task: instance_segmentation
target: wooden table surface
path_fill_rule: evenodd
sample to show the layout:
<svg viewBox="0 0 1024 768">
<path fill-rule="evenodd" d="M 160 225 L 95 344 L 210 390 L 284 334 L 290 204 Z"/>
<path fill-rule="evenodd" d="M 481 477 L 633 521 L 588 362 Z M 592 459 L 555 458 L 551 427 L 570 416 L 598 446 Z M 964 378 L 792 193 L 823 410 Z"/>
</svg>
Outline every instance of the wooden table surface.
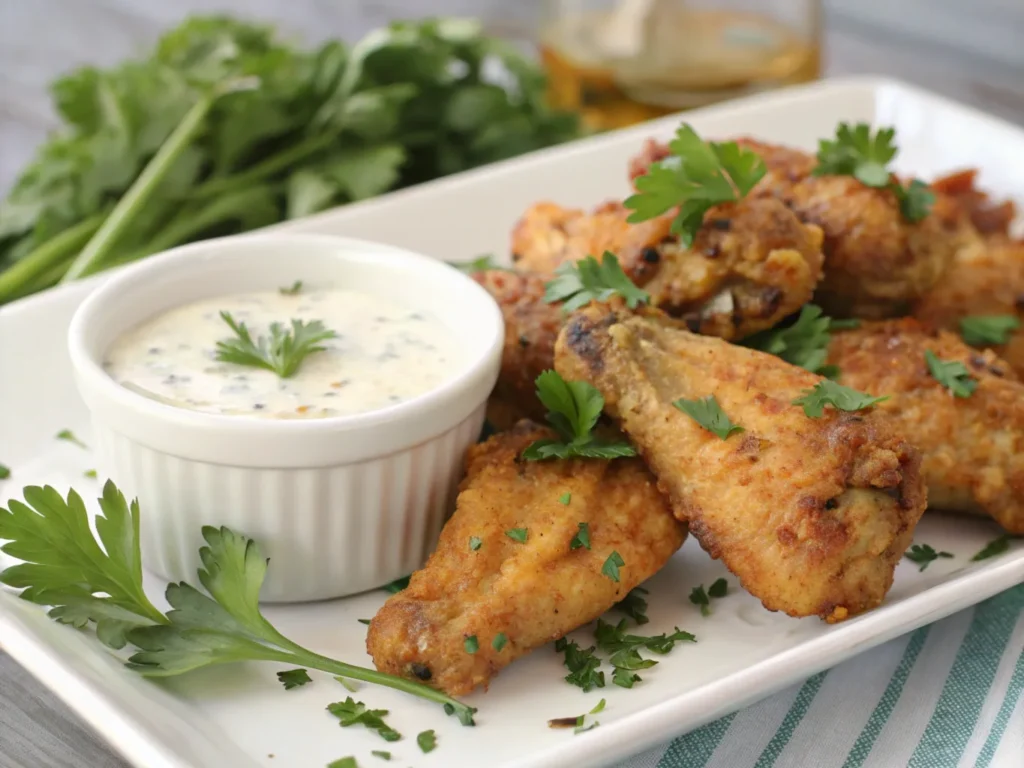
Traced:
<svg viewBox="0 0 1024 768">
<path fill-rule="evenodd" d="M 428 13 L 480 16 L 497 30 L 529 30 L 536 16 L 538 1 L 468 0 L 149 0 L 0 0 L 0 189 L 5 191 L 54 122 L 45 87 L 56 75 L 83 64 L 108 65 L 142 50 L 165 28 L 192 12 L 227 12 L 275 22 L 293 34 L 313 41 L 332 36 L 351 40 L 391 19 Z M 862 73 L 883 74 L 910 81 L 1020 123 L 1024 123 L 1024 0 L 826 0 L 826 72 L 831 75 Z M 120 768 L 126 765 L 52 695 L 0 652 L 0 768 Z"/>
</svg>

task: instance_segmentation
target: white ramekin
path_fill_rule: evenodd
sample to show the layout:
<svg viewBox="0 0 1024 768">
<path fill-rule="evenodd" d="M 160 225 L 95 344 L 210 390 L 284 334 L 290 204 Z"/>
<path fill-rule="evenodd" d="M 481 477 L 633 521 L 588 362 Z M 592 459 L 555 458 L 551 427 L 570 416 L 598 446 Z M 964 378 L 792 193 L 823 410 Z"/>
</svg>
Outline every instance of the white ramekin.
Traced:
<svg viewBox="0 0 1024 768">
<path fill-rule="evenodd" d="M 388 245 L 338 237 L 272 233 L 215 239 L 181 247 L 129 267 L 94 291 L 74 314 L 69 333 L 69 349 L 78 388 L 92 416 L 100 477 L 110 477 L 129 498 L 138 497 L 141 509 L 141 540 L 145 567 L 168 579 L 195 581 L 203 525 L 226 526 L 256 539 L 271 560 L 261 597 L 267 601 L 288 602 L 340 597 L 381 586 L 420 567 L 435 544 L 462 474 L 464 453 L 482 429 L 486 400 L 497 378 L 504 332 L 501 314 L 492 298 L 471 279 L 438 260 Z M 119 336 L 146 319 L 185 303 L 232 293 L 275 289 L 298 280 L 309 286 L 345 288 L 380 295 L 430 311 L 457 335 L 465 357 L 444 385 L 417 398 L 366 414 L 311 420 L 272 420 L 201 413 L 166 405 L 123 388 L 103 371 L 102 356 Z"/>
</svg>

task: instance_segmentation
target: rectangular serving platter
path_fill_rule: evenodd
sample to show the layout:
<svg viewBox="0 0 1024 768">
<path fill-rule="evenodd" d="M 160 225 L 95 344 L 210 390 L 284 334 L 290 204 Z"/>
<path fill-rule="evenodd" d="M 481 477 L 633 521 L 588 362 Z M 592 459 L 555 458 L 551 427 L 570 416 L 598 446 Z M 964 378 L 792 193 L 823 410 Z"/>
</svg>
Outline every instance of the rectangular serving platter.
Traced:
<svg viewBox="0 0 1024 768">
<path fill-rule="evenodd" d="M 355 696 L 373 708 L 390 709 L 389 723 L 406 737 L 390 746 L 365 729 L 340 729 L 324 706 L 349 694 L 326 675 L 314 674 L 314 684 L 285 693 L 275 678 L 274 664 L 234 665 L 156 683 L 128 671 L 90 635 L 53 623 L 40 609 L 0 591 L 0 645 L 98 731 L 134 765 L 150 768 L 317 767 L 351 754 L 364 766 L 376 764 L 370 750 L 389 749 L 396 765 L 456 768 L 544 768 L 609 765 L 739 708 L 854 655 L 1024 581 L 1024 541 L 1012 541 L 1009 553 L 977 564 L 969 558 L 1000 532 L 985 519 L 928 513 L 915 539 L 955 554 L 920 572 L 912 562 L 901 562 L 892 591 L 881 608 L 832 627 L 814 619 L 796 620 L 766 611 L 691 540 L 649 584 L 650 620 L 642 632 L 655 635 L 677 626 L 696 634 L 698 643 L 679 645 L 630 690 L 612 686 L 585 694 L 564 682 L 560 655 L 544 647 L 500 673 L 488 690 L 465 698 L 479 709 L 477 728 L 464 728 L 430 703 L 364 684 Z M 669 137 L 681 118 L 669 118 L 547 150 L 280 226 L 289 229 L 381 240 L 448 260 L 466 260 L 487 252 L 506 260 L 510 228 L 528 205 L 542 199 L 585 208 L 627 194 L 626 163 L 647 136 Z M 860 78 L 825 82 L 688 113 L 684 118 L 709 139 L 746 134 L 811 150 L 843 120 L 895 126 L 901 151 L 896 169 L 924 178 L 965 167 L 980 167 L 979 184 L 997 195 L 1024 201 L 1024 129 L 889 79 Z M 53 439 L 58 430 L 71 428 L 89 443 L 88 416 L 74 389 L 64 342 L 67 326 L 76 307 L 104 275 L 0 308 L 0 460 L 12 468 L 12 478 L 0 483 L 0 506 L 27 484 L 49 484 L 95 497 L 100 486 L 83 476 L 92 458 L 77 446 Z M 268 619 L 301 644 L 349 662 L 369 665 L 360 618 L 370 618 L 387 596 L 379 591 L 337 601 L 266 608 Z M 706 619 L 686 600 L 691 588 L 725 575 L 734 588 Z M 599 727 L 580 735 L 547 727 L 547 719 L 584 713 L 606 697 Z M 415 733 L 430 728 L 438 733 L 438 749 L 424 756 L 415 744 Z M 164 584 L 147 576 L 149 594 L 161 595 Z M 572 634 L 585 646 L 592 643 L 590 628 Z"/>
</svg>

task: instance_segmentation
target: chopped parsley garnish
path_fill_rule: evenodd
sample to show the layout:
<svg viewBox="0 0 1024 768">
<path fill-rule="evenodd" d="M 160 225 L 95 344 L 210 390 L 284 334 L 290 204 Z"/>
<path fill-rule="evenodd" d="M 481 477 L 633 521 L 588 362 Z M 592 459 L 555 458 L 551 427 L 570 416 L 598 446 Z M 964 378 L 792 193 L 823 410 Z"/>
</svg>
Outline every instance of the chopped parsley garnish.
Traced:
<svg viewBox="0 0 1024 768">
<path fill-rule="evenodd" d="M 892 128 L 881 128 L 873 135 L 870 125 L 861 122 L 851 127 L 848 123 L 839 123 L 834 140 L 819 140 L 818 165 L 814 170 L 814 175 L 845 175 L 852 176 L 865 185 L 874 188 L 889 188 L 896 197 L 902 214 L 907 221 L 916 222 L 926 217 L 935 201 L 935 195 L 925 183 L 914 179 L 907 187 L 903 187 L 892 175 L 887 165 L 897 155 L 898 149 L 893 142 L 896 130 Z"/>
<path fill-rule="evenodd" d="M 281 295 L 290 296 L 297 296 L 303 291 L 303 281 L 297 280 L 289 287 L 280 287 L 278 290 Z"/>
<path fill-rule="evenodd" d="M 522 457 L 527 460 L 542 460 L 554 458 L 594 458 L 611 459 L 636 455 L 633 447 L 624 441 L 605 441 L 592 434 L 604 406 L 604 399 L 595 387 L 588 383 L 580 381 L 567 382 L 554 370 L 546 370 L 536 378 L 537 396 L 548 411 L 546 418 L 548 422 L 558 434 L 558 439 L 543 439 L 534 442 L 524 450 Z"/>
<path fill-rule="evenodd" d="M 319 321 L 306 322 L 292 319 L 289 330 L 279 323 L 270 324 L 270 337 L 261 336 L 254 340 L 245 324 L 236 322 L 230 313 L 223 311 L 219 314 L 236 336 L 218 341 L 216 345 L 216 359 L 224 362 L 269 370 L 282 378 L 288 378 L 294 374 L 308 355 L 325 350 L 321 342 L 336 337 L 334 331 L 329 330 Z"/>
<path fill-rule="evenodd" d="M 301 668 L 277 672 L 277 677 L 286 690 L 290 690 L 313 682 L 306 669 Z"/>
<path fill-rule="evenodd" d="M 627 221 L 635 223 L 655 218 L 675 208 L 679 209 L 671 224 L 671 231 L 679 235 L 682 246 L 690 247 L 702 223 L 705 212 L 716 204 L 743 199 L 767 171 L 759 154 L 731 142 L 704 142 L 690 126 L 683 123 L 668 146 L 670 156 L 651 164 L 646 173 L 635 180 L 636 193 L 625 200 L 624 206 L 633 211 Z"/>
<path fill-rule="evenodd" d="M 612 676 L 612 683 L 624 688 L 632 688 L 636 682 L 642 682 L 642 678 L 634 672 L 623 668 L 614 668 Z"/>
<path fill-rule="evenodd" d="M 929 372 L 933 378 L 952 393 L 955 397 L 966 398 L 971 396 L 978 386 L 977 380 L 970 376 L 970 372 L 961 361 L 945 361 L 939 358 L 930 350 L 925 350 L 924 356 Z"/>
<path fill-rule="evenodd" d="M 605 686 L 605 679 L 603 671 L 598 671 L 602 660 L 593 652 L 597 649 L 593 646 L 584 650 L 576 642 L 562 638 L 555 642 L 555 651 L 564 653 L 564 664 L 570 673 L 564 679 L 571 684 L 578 686 L 585 692 Z"/>
<path fill-rule="evenodd" d="M 475 536 L 471 536 L 469 539 L 469 547 L 471 551 L 476 551 L 480 549 L 482 545 L 482 541 L 479 537 Z"/>
<path fill-rule="evenodd" d="M 559 498 L 559 502 L 564 505 L 569 505 L 571 500 L 571 492 L 564 492 Z"/>
<path fill-rule="evenodd" d="M 411 575 L 396 579 L 383 587 L 384 590 L 392 594 L 395 594 L 405 589 L 409 586 Z"/>
<path fill-rule="evenodd" d="M 355 758 L 350 756 L 333 761 L 328 764 L 327 768 L 359 768 Z"/>
<path fill-rule="evenodd" d="M 546 283 L 544 301 L 548 303 L 564 302 L 562 312 L 569 313 L 594 301 L 603 302 L 616 295 L 621 296 L 631 309 L 649 301 L 649 294 L 635 285 L 623 271 L 616 256 L 606 250 L 600 262 L 591 255 L 579 260 L 563 262 L 556 270 L 556 278 Z"/>
<path fill-rule="evenodd" d="M 375 731 L 386 741 L 392 742 L 400 739 L 401 735 L 384 722 L 383 717 L 388 714 L 388 710 L 369 710 L 362 702 L 358 702 L 348 696 L 344 702 L 335 702 L 328 705 L 326 710 L 339 719 L 340 727 L 347 727 L 358 724 Z"/>
<path fill-rule="evenodd" d="M 365 619 L 361 618 L 356 620 L 359 622 L 365 625 L 369 625 L 372 621 L 369 619 Z"/>
<path fill-rule="evenodd" d="M 528 533 L 528 528 L 514 528 L 505 531 L 506 536 L 520 543 L 524 543 L 527 541 Z"/>
<path fill-rule="evenodd" d="M 576 534 L 570 541 L 570 550 L 575 550 L 583 547 L 590 551 L 591 547 L 589 528 L 589 523 L 581 521 L 578 525 L 578 530 Z"/>
<path fill-rule="evenodd" d="M 467 653 L 471 654 L 475 654 L 479 648 L 478 640 L 476 635 L 470 635 L 464 639 L 464 648 Z"/>
<path fill-rule="evenodd" d="M 589 714 L 597 714 L 601 712 L 605 709 L 606 701 L 603 697 L 589 712 Z"/>
<path fill-rule="evenodd" d="M 613 606 L 614 610 L 621 611 L 634 620 L 637 625 L 642 625 L 649 622 L 646 612 L 648 604 L 643 595 L 649 594 L 647 590 L 641 587 L 636 587 L 628 593 L 624 599 Z"/>
<path fill-rule="evenodd" d="M 500 652 L 507 644 L 507 637 L 504 632 L 499 632 L 494 638 L 492 642 L 492 647 L 496 652 Z"/>
<path fill-rule="evenodd" d="M 349 691 L 353 693 L 359 691 L 359 686 L 354 682 L 342 676 L 335 676 L 334 679 Z"/>
<path fill-rule="evenodd" d="M 733 424 L 729 418 L 721 408 L 713 394 L 696 400 L 679 399 L 671 403 L 674 407 L 694 419 L 700 426 L 716 435 L 722 440 L 726 440 L 731 434 L 745 431 L 743 427 Z"/>
<path fill-rule="evenodd" d="M 791 325 L 763 331 L 745 339 L 741 343 L 745 346 L 775 355 L 792 364 L 824 376 L 833 372 L 826 362 L 832 331 L 858 327 L 858 320 L 836 320 L 824 315 L 821 308 L 812 304 L 806 304 L 801 309 L 799 316 Z"/>
<path fill-rule="evenodd" d="M 392 756 L 390 752 L 381 750 L 372 750 L 371 755 L 382 759 L 386 761 L 390 761 Z"/>
<path fill-rule="evenodd" d="M 706 592 L 702 584 L 693 588 L 689 596 L 690 602 L 700 607 L 701 615 L 706 617 L 711 615 L 710 604 L 710 598 L 719 598 L 723 597 L 727 594 L 728 584 L 724 578 L 720 578 L 711 585 Z"/>
<path fill-rule="evenodd" d="M 428 753 L 432 751 L 436 748 L 436 736 L 435 731 L 431 729 L 422 732 L 417 735 L 417 744 L 423 753 Z"/>
<path fill-rule="evenodd" d="M 625 618 L 615 626 L 599 618 L 594 634 L 600 649 L 611 654 L 609 661 L 614 668 L 612 682 L 622 687 L 630 688 L 642 679 L 634 671 L 654 666 L 658 662 L 641 657 L 639 651 L 644 648 L 656 653 L 663 654 L 669 653 L 677 642 L 695 641 L 694 635 L 677 629 L 672 633 L 649 637 L 627 634 Z"/>
<path fill-rule="evenodd" d="M 463 262 L 447 262 L 448 265 L 453 267 L 466 274 L 472 274 L 485 271 L 497 270 L 502 271 L 513 271 L 506 267 L 496 264 L 494 254 L 485 254 L 471 260 Z"/>
<path fill-rule="evenodd" d="M 11 476 L 11 471 L 6 465 L 0 464 L 0 480 L 7 479 Z"/>
<path fill-rule="evenodd" d="M 605 561 L 600 572 L 615 582 L 619 582 L 619 568 L 626 564 L 620 554 L 616 551 L 612 551 Z"/>
<path fill-rule="evenodd" d="M 83 449 L 88 450 L 88 446 L 82 441 L 69 429 L 64 429 L 57 433 L 56 439 L 72 443 Z"/>
<path fill-rule="evenodd" d="M 972 562 L 982 561 L 1004 553 L 1008 551 L 1011 535 L 1004 534 L 991 541 L 983 548 L 971 558 Z"/>
<path fill-rule="evenodd" d="M 960 330 L 964 342 L 972 346 L 997 345 L 1007 343 L 1012 332 L 1020 328 L 1021 324 L 1020 320 L 1012 315 L 998 315 L 982 316 L 967 316 L 960 320 Z"/>
<path fill-rule="evenodd" d="M 919 571 L 923 572 L 932 562 L 940 558 L 953 558 L 953 554 L 945 551 L 938 552 L 929 545 L 925 544 L 921 545 L 913 544 L 904 556 L 909 560 L 920 566 Z"/>
<path fill-rule="evenodd" d="M 83 477 L 90 479 L 97 479 L 97 471 L 94 469 L 90 469 L 83 472 Z"/>
<path fill-rule="evenodd" d="M 792 405 L 802 405 L 805 414 L 811 418 L 821 418 L 824 413 L 825 406 L 830 405 L 839 410 L 846 411 L 857 411 L 866 409 L 880 402 L 887 400 L 889 396 L 874 397 L 844 386 L 830 380 L 824 379 L 809 390 L 805 390 L 802 396 L 792 401 Z"/>
</svg>

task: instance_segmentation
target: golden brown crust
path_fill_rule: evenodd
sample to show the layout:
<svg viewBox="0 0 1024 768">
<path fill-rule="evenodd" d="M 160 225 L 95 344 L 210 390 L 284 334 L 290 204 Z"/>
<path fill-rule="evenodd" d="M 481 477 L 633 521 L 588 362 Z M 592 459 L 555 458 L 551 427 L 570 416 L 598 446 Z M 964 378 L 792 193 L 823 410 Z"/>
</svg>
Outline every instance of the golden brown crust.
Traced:
<svg viewBox="0 0 1024 768">
<path fill-rule="evenodd" d="M 442 532 L 438 546 L 423 569 L 414 573 L 407 589 L 389 598 L 371 622 L 366 646 L 379 670 L 424 682 L 455 696 L 483 685 L 513 660 L 600 616 L 635 587 L 659 570 L 685 540 L 686 528 L 676 521 L 649 471 L 639 459 L 524 462 L 517 457 L 534 440 L 552 436 L 552 432 L 525 421 L 512 430 L 471 448 L 467 456 L 468 473 L 461 486 L 456 510 Z M 601 573 L 603 562 L 616 550 L 624 562 L 617 583 Z M 591 549 L 569 547 L 581 521 L 589 524 Z M 527 528 L 527 542 L 516 542 L 504 533 L 512 528 Z M 468 654 L 463 643 L 468 636 L 476 636 L 480 649 Z M 491 645 L 499 632 L 508 642 L 500 652 Z M 481 540 L 478 550 L 470 550 L 469 539 L 474 536 Z M 568 491 L 568 505 L 559 500 Z"/>
<path fill-rule="evenodd" d="M 817 163 L 813 155 L 791 148 L 742 137 L 738 143 L 762 155 L 768 170 L 751 194 L 780 200 L 804 222 L 816 225 L 824 231 L 825 271 L 814 300 L 833 316 L 882 318 L 906 312 L 910 303 L 925 294 L 939 279 L 959 249 L 977 238 L 969 219 L 970 206 L 938 190 L 932 212 L 919 223 L 905 221 L 893 192 L 868 187 L 849 176 L 814 176 L 812 172 Z M 658 159 L 666 149 L 648 145 L 630 167 L 634 177 L 645 167 L 645 158 Z"/>
<path fill-rule="evenodd" d="M 938 178 L 930 185 L 933 190 L 952 197 L 969 217 L 974 227 L 984 236 L 997 235 L 1008 236 L 1010 226 L 1016 215 L 1016 207 L 1012 200 L 1007 200 L 997 203 L 992 201 L 989 195 L 975 186 L 977 169 L 966 169 Z"/>
<path fill-rule="evenodd" d="M 958 331 L 960 319 L 973 315 L 1015 315 L 1024 324 L 1024 242 L 1010 240 L 998 236 L 988 239 L 977 247 L 961 250 L 957 259 L 939 282 L 913 309 L 914 316 L 929 324 Z M 990 347 L 1024 377 L 1024 327 L 1012 333 L 1007 344 Z"/>
<path fill-rule="evenodd" d="M 989 514 L 1011 533 L 1024 533 L 1024 387 L 1011 369 L 991 352 L 971 349 L 952 333 L 931 330 L 910 318 L 901 320 L 861 324 L 860 328 L 833 335 L 828 362 L 839 367 L 842 384 L 876 395 L 887 395 L 891 398 L 877 406 L 898 430 L 908 435 L 923 455 L 922 474 L 928 487 L 929 507 Z M 968 398 L 955 397 L 930 375 L 924 357 L 925 350 L 930 350 L 942 360 L 962 362 L 978 382 L 976 391 Z"/>
<path fill-rule="evenodd" d="M 606 410 L 632 439 L 669 497 L 677 517 L 690 523 L 690 530 L 713 557 L 719 558 L 766 607 L 796 616 L 818 615 L 832 622 L 878 605 L 891 585 L 894 571 L 925 505 L 918 453 L 875 412 L 841 413 L 829 408 L 822 419 L 810 419 L 792 402 L 821 378 L 766 354 L 690 333 L 653 311 L 639 315 L 610 312 L 596 305 L 572 315 L 556 344 L 556 370 L 567 379 L 587 380 L 605 397 Z M 677 398 L 696 399 L 712 394 L 732 421 L 747 430 L 723 440 L 671 405 Z"/>
</svg>

